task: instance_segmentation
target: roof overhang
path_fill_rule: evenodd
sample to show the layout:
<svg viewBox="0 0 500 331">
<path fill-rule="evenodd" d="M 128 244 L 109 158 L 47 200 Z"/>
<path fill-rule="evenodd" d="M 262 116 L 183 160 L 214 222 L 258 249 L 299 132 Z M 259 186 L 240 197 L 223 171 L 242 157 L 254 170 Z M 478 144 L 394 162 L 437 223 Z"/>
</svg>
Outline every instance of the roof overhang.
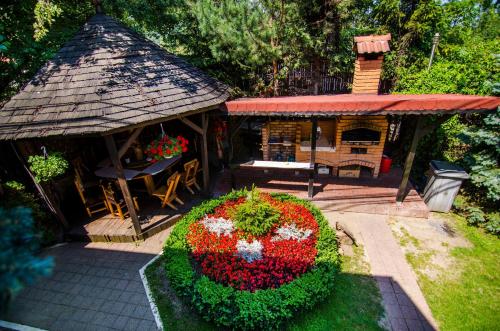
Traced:
<svg viewBox="0 0 500 331">
<path fill-rule="evenodd" d="M 424 115 L 449 114 L 490 111 L 498 108 L 500 104 L 500 98 L 494 97 L 449 94 L 441 95 L 405 95 L 401 94 L 381 95 L 345 94 L 341 95 L 300 96 L 288 97 L 256 98 L 243 98 L 231 101 L 225 103 L 225 109 L 229 115 L 260 116 L 325 117 L 343 115 Z"/>
</svg>

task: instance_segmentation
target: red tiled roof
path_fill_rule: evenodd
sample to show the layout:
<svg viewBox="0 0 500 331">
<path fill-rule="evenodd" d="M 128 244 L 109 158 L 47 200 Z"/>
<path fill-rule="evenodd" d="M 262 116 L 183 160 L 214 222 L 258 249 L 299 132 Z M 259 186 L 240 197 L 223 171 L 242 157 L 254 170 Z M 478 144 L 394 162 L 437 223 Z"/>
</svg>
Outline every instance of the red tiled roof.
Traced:
<svg viewBox="0 0 500 331">
<path fill-rule="evenodd" d="M 390 34 L 385 35 L 378 35 L 362 36 L 354 37 L 355 47 L 358 54 L 375 53 L 384 53 L 390 51 L 389 42 L 392 39 Z"/>
<path fill-rule="evenodd" d="M 231 101 L 225 103 L 225 107 L 229 115 L 239 115 L 262 116 L 274 115 L 295 116 L 312 116 L 352 115 L 417 114 L 435 114 L 444 113 L 448 114 L 494 110 L 500 105 L 500 97 L 490 97 L 448 94 L 444 95 L 376 95 L 354 94 L 337 95 L 303 96 L 263 98 L 243 98 Z"/>
</svg>

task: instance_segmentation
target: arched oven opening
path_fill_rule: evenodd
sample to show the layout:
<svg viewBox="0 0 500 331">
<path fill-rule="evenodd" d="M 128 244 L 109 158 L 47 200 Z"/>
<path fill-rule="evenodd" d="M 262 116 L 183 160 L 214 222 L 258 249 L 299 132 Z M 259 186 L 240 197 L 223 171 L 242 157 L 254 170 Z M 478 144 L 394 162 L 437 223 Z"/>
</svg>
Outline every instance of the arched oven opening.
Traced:
<svg viewBox="0 0 500 331">
<path fill-rule="evenodd" d="M 359 177 L 365 178 L 372 177 L 374 173 L 375 168 L 375 164 L 373 162 L 362 160 L 356 159 L 348 160 L 338 163 L 338 176 L 340 177 L 361 178 Z"/>
</svg>

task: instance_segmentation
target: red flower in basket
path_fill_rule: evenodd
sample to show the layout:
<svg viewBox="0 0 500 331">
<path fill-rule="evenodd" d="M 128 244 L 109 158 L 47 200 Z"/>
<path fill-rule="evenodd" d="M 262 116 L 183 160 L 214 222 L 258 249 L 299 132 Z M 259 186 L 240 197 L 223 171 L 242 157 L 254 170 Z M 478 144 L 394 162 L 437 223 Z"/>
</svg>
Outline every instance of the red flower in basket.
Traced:
<svg viewBox="0 0 500 331">
<path fill-rule="evenodd" d="M 180 135 L 175 138 L 166 135 L 154 140 L 149 144 L 148 144 L 145 152 L 153 163 L 164 158 L 167 158 L 179 155 L 184 152 L 188 151 L 187 144 L 188 146 L 188 140 L 181 136 Z"/>
</svg>

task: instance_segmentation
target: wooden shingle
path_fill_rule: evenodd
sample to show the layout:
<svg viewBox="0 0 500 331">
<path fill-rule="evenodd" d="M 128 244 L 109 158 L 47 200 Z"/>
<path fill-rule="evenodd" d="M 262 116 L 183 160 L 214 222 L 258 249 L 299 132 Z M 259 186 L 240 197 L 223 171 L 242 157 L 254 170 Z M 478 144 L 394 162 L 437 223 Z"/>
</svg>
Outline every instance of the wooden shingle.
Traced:
<svg viewBox="0 0 500 331">
<path fill-rule="evenodd" d="M 98 13 L 90 19 L 75 36 L 62 47 L 52 60 L 48 61 L 20 91 L 6 103 L 0 112 L 0 140 L 60 135 L 104 134 L 110 131 L 167 119 L 198 110 L 216 108 L 228 98 L 227 86 L 212 78 L 185 61 L 167 52 L 157 45 L 124 26 L 111 17 Z"/>
</svg>

